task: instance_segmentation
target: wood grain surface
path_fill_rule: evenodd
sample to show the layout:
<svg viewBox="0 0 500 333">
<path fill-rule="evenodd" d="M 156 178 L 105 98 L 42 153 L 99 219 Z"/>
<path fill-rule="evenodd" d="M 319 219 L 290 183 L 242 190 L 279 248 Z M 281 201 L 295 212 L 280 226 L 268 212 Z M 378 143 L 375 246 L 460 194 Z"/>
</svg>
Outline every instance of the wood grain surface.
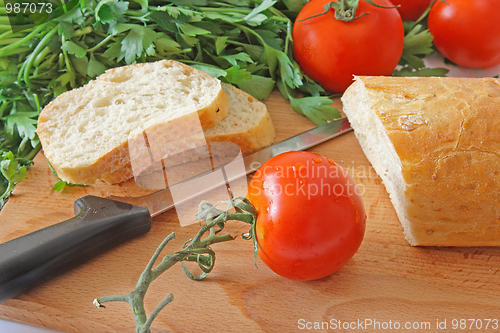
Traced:
<svg viewBox="0 0 500 333">
<path fill-rule="evenodd" d="M 354 177 L 361 189 L 368 219 L 365 239 L 355 257 L 338 272 L 319 281 L 301 282 L 287 280 L 276 275 L 259 260 L 255 269 L 251 243 L 240 238 L 230 242 L 213 245 L 218 258 L 214 269 L 205 281 L 195 282 L 186 278 L 178 264 L 152 283 L 146 297 L 146 307 L 149 312 L 169 293 L 174 292 L 174 301 L 163 310 L 153 323 L 152 332 L 214 332 L 379 331 L 399 331 L 409 325 L 413 332 L 453 330 L 455 323 L 458 331 L 493 331 L 500 328 L 500 248 L 464 248 L 412 247 L 408 245 L 385 188 L 364 155 L 352 132 L 315 147 L 313 151 L 331 158 L 341 165 Z M 183 243 L 198 231 L 197 224 L 180 228 L 175 210 L 154 217 L 152 230 L 147 234 L 117 247 L 61 276 L 0 304 L 0 317 L 69 332 L 134 332 L 135 327 L 131 311 L 127 303 L 106 303 L 107 309 L 96 309 L 91 302 L 98 297 L 116 294 L 126 294 L 133 289 L 140 274 L 156 248 L 170 232 L 175 231 L 178 237 L 164 249 L 168 254 L 180 249 Z M 19 185 L 0 214 L 0 242 L 6 241 L 73 216 L 73 201 L 86 194 L 136 196 L 150 191 L 136 187 L 134 181 L 112 186 L 101 183 L 87 187 L 67 187 L 61 193 L 50 190 L 56 179 L 51 173 L 43 156 L 39 154 L 29 171 L 27 179 Z M 277 131 L 276 143 L 310 128 L 315 124 L 293 112 L 285 100 L 276 91 L 266 101 Z M 235 236 L 246 232 L 248 227 L 241 222 L 229 223 L 228 231 Z M 470 320 L 460 327 L 460 319 Z M 483 329 L 477 329 L 480 319 Z"/>
</svg>

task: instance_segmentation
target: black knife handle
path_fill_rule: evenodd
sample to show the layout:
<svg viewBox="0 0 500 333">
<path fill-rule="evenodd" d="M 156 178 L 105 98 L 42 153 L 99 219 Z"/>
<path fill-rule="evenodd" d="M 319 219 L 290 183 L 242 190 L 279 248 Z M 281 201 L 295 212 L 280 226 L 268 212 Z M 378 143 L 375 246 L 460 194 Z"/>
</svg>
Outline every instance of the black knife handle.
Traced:
<svg viewBox="0 0 500 333">
<path fill-rule="evenodd" d="M 145 208 L 104 198 L 93 196 L 86 196 L 75 201 L 74 207 L 76 216 L 70 219 L 7 242 L 0 245 L 0 302 L 16 296 L 24 291 L 55 277 L 98 255 L 134 237 L 147 233 L 151 227 L 151 217 L 149 211 Z"/>
</svg>

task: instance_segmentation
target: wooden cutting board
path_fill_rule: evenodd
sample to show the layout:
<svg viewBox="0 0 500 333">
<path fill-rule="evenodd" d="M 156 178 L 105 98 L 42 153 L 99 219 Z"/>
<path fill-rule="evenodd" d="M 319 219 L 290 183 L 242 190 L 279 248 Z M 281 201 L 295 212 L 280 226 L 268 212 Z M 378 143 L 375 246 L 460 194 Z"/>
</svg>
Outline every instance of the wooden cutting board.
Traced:
<svg viewBox="0 0 500 333">
<path fill-rule="evenodd" d="M 174 292 L 174 301 L 165 308 L 155 320 L 152 332 L 289 332 L 308 330 L 327 331 L 348 327 L 350 331 L 365 329 L 389 331 L 393 328 L 410 326 L 418 331 L 457 328 L 461 331 L 476 331 L 480 324 L 489 331 L 500 327 L 500 248 L 464 248 L 410 247 L 404 239 L 403 232 L 384 186 L 365 157 L 352 132 L 315 147 L 313 151 L 331 158 L 341 165 L 354 177 L 361 189 L 368 218 L 365 239 L 355 257 L 338 272 L 319 281 L 301 282 L 287 280 L 276 275 L 259 260 L 255 269 L 251 243 L 240 238 L 233 241 L 214 245 L 217 256 L 215 268 L 206 280 L 197 282 L 185 278 L 180 265 L 174 266 L 151 285 L 146 297 L 146 308 L 149 313 L 169 293 Z M 92 303 L 95 298 L 115 294 L 126 294 L 133 289 L 140 274 L 156 248 L 169 233 L 176 232 L 178 238 L 166 247 L 164 254 L 179 250 L 184 242 L 197 233 L 198 225 L 180 227 L 174 209 L 154 218 L 152 230 L 147 234 L 115 248 L 67 273 L 0 305 L 0 317 L 69 332 L 134 332 L 135 328 L 131 310 L 126 303 L 106 303 L 107 309 L 96 309 Z M 74 200 L 86 194 L 136 196 L 150 191 L 136 187 L 134 181 L 112 186 L 100 183 L 89 187 L 67 187 L 61 192 L 50 190 L 56 180 L 50 171 L 43 155 L 39 153 L 26 178 L 17 188 L 0 214 L 0 243 L 72 217 Z M 276 143 L 315 126 L 309 120 L 294 113 L 279 93 L 275 92 L 266 101 L 277 131 Z M 247 225 L 233 221 L 227 228 L 232 235 L 239 235 L 247 231 Z"/>
</svg>

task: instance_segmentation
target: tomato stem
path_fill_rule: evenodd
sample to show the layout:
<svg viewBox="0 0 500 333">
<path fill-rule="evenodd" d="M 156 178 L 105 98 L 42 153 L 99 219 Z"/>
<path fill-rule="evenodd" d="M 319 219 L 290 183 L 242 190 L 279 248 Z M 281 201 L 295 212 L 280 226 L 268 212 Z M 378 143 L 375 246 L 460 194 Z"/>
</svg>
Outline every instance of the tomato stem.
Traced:
<svg viewBox="0 0 500 333">
<path fill-rule="evenodd" d="M 148 318 L 144 308 L 144 298 L 149 285 L 164 272 L 180 261 L 186 276 L 193 280 L 200 280 L 206 277 L 214 267 L 215 259 L 215 253 L 209 245 L 234 240 L 235 238 L 229 234 L 218 235 L 224 228 L 226 223 L 231 220 L 237 220 L 250 224 L 251 228 L 248 233 L 241 237 L 247 240 L 252 239 L 254 246 L 254 260 L 256 266 L 257 248 L 257 243 L 255 235 L 255 227 L 257 212 L 248 199 L 241 197 L 234 198 L 229 189 L 231 200 L 222 202 L 227 204 L 226 210 L 222 210 L 204 200 L 200 204 L 196 219 L 204 224 L 194 238 L 185 242 L 181 250 L 172 254 L 167 254 L 157 266 L 153 267 L 160 254 L 168 243 L 175 238 L 175 233 L 169 234 L 156 250 L 139 279 L 134 290 L 126 295 L 108 296 L 95 299 L 93 303 L 97 308 L 104 308 L 103 303 L 115 301 L 125 302 L 129 304 L 133 312 L 136 324 L 136 332 L 149 333 L 151 324 L 160 311 L 173 300 L 173 294 L 169 294 L 155 309 Z M 196 276 L 191 273 L 185 264 L 186 261 L 196 262 L 202 271 L 200 275 Z M 234 213 L 228 212 L 234 208 Z M 208 232 L 208 236 L 201 238 Z"/>
<path fill-rule="evenodd" d="M 431 9 L 435 2 L 440 1 L 446 4 L 449 4 L 444 0 L 432 0 L 430 4 L 425 11 L 415 22 L 415 23 L 419 23 L 426 18 L 429 13 Z"/>
<path fill-rule="evenodd" d="M 324 5 L 324 10 L 323 12 L 301 20 L 299 21 L 303 21 L 323 15 L 327 13 L 332 9 L 334 10 L 335 16 L 336 19 L 341 21 L 348 22 L 356 20 L 370 13 L 368 12 L 363 13 L 356 17 L 356 13 L 359 4 L 359 0 L 338 0 L 336 1 L 332 1 Z M 363 0 L 370 4 L 377 7 L 389 9 L 398 7 L 400 6 L 382 6 L 377 4 L 371 0 Z"/>
</svg>

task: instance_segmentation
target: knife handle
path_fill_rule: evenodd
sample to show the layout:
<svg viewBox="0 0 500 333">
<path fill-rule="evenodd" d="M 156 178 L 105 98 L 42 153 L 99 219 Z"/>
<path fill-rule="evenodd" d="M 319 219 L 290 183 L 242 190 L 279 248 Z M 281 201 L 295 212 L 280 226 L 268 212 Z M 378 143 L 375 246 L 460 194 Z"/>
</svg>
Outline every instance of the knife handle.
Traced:
<svg viewBox="0 0 500 333">
<path fill-rule="evenodd" d="M 95 196 L 85 196 L 75 201 L 74 207 L 76 216 L 70 219 L 7 242 L 0 245 L 0 303 L 63 273 L 127 240 L 146 233 L 151 229 L 151 216 L 146 208 Z"/>
</svg>

